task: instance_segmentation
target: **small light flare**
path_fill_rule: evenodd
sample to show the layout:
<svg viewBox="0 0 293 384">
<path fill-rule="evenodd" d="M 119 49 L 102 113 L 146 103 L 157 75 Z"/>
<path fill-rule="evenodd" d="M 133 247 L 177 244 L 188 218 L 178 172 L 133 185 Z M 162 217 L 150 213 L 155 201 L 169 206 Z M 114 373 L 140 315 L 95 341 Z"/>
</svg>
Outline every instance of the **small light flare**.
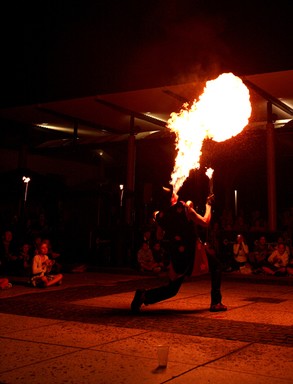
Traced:
<svg viewBox="0 0 293 384">
<path fill-rule="evenodd" d="M 185 103 L 179 113 L 172 112 L 166 126 L 176 134 L 176 147 L 177 153 L 170 183 L 173 187 L 173 193 L 176 197 L 179 190 L 192 169 L 198 169 L 200 166 L 200 159 L 202 152 L 202 147 L 204 139 L 212 139 L 218 142 L 224 141 L 240 133 L 247 124 L 251 113 L 251 107 L 249 91 L 240 78 L 230 73 L 223 73 L 218 78 L 207 82 L 204 91 L 197 102 L 195 99 L 190 107 L 188 103 Z"/>
<path fill-rule="evenodd" d="M 208 168 L 205 173 L 208 177 L 210 179 L 211 179 L 213 175 L 214 169 L 210 168 Z"/>
<path fill-rule="evenodd" d="M 22 180 L 23 180 L 24 183 L 29 183 L 30 179 L 29 177 L 23 176 Z"/>
<path fill-rule="evenodd" d="M 238 194 L 237 190 L 234 191 L 235 205 L 235 217 L 237 217 L 238 213 L 238 199 L 237 201 Z"/>
<path fill-rule="evenodd" d="M 124 206 L 123 205 L 123 201 L 124 189 L 124 185 L 122 184 L 119 185 L 120 193 L 120 207 Z"/>
</svg>

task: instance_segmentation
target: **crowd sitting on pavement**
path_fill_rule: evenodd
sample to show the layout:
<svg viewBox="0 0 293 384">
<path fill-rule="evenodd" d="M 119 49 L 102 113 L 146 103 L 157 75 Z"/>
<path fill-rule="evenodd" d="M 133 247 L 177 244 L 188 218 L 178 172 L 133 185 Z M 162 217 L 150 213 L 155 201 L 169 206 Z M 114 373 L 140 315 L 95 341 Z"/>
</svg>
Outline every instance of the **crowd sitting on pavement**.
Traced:
<svg viewBox="0 0 293 384">
<path fill-rule="evenodd" d="M 232 257 L 226 269 L 226 272 L 238 271 L 244 274 L 263 274 L 281 276 L 293 275 L 293 262 L 292 253 L 289 246 L 284 241 L 283 237 L 279 237 L 276 242 L 268 243 L 263 235 L 254 241 L 254 245 L 251 252 L 242 234 L 238 234 L 234 243 L 233 244 L 233 252 Z"/>
<path fill-rule="evenodd" d="M 266 221 L 258 211 L 252 213 L 250 219 L 241 211 L 236 219 L 230 210 L 224 210 L 221 216 L 214 216 L 210 226 L 208 235 L 221 259 L 225 272 L 282 276 L 293 276 L 293 253 L 292 245 L 293 209 L 285 211 L 279 222 L 279 231 L 269 233 Z M 47 242 L 47 257 L 53 261 L 50 274 L 57 275 L 61 274 L 63 267 L 63 252 L 55 249 L 52 245 L 52 229 L 43 213 L 35 221 L 28 219 L 23 228 L 24 233 L 20 233 L 19 229 L 11 222 L 5 223 L 1 222 L 0 261 L 0 287 L 10 287 L 9 276 L 22 276 L 30 280 L 32 276 L 33 257 L 39 252 L 41 242 Z M 133 266 L 140 271 L 157 274 L 168 270 L 169 259 L 165 251 L 164 235 L 156 222 L 164 212 L 158 211 L 152 214 L 149 222 L 138 230 L 139 234 L 136 239 L 136 245 L 133 250 L 135 262 Z M 138 257 L 140 248 L 144 248 L 145 254 L 152 254 L 152 266 L 147 268 L 141 264 L 142 256 Z"/>
<path fill-rule="evenodd" d="M 217 221 L 212 221 L 208 235 L 221 259 L 223 266 L 225 272 L 248 274 L 256 274 L 282 276 L 293 276 L 292 220 L 292 215 L 285 214 L 282 223 L 282 231 L 271 233 L 267 230 L 267 223 L 262 217 L 259 211 L 253 212 L 250 224 L 244 217 L 243 212 L 234 222 L 232 213 L 229 211 L 224 211 L 222 217 Z M 151 221 L 144 229 L 141 243 L 138 250 L 144 241 L 149 244 L 149 252 L 156 256 L 155 247 L 159 247 L 162 253 L 164 253 L 164 238 L 152 215 Z M 168 261 L 166 255 L 160 259 L 155 258 L 156 262 L 162 262 L 166 271 L 168 265 Z M 159 218 L 164 213 L 156 212 Z"/>
<path fill-rule="evenodd" d="M 1 234 L 0 243 L 0 288 L 5 289 L 13 287 L 8 277 L 21 277 L 25 278 L 27 282 L 33 286 L 45 287 L 50 286 L 56 283 L 61 283 L 62 279 L 61 270 L 63 265 L 59 262 L 60 252 L 53 251 L 51 241 L 49 237 L 50 233 L 49 228 L 45 219 L 44 215 L 40 215 L 40 219 L 35 227 L 32 227 L 29 220 L 23 232 L 19 236 L 19 229 L 17 230 L 12 226 L 7 225 Z M 43 279 L 37 279 L 37 274 Z"/>
</svg>

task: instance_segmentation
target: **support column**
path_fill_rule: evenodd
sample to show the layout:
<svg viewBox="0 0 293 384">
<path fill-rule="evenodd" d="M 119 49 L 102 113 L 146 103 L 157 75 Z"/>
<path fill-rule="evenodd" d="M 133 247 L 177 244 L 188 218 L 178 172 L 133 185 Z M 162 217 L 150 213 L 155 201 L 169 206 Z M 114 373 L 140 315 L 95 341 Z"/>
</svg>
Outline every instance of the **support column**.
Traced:
<svg viewBox="0 0 293 384">
<path fill-rule="evenodd" d="M 136 150 L 136 146 L 134 128 L 134 118 L 135 117 L 131 116 L 130 125 L 130 135 L 128 141 L 128 150 L 127 169 L 126 192 L 126 222 L 128 225 L 132 225 L 134 221 L 134 199 L 135 177 L 135 170 Z"/>
<path fill-rule="evenodd" d="M 266 129 L 267 127 L 267 180 L 268 202 L 268 219 L 269 231 L 274 232 L 277 228 L 276 203 L 276 180 L 275 157 L 275 129 L 272 116 L 272 103 L 268 101 L 267 106 L 267 111 L 268 119 Z"/>
</svg>

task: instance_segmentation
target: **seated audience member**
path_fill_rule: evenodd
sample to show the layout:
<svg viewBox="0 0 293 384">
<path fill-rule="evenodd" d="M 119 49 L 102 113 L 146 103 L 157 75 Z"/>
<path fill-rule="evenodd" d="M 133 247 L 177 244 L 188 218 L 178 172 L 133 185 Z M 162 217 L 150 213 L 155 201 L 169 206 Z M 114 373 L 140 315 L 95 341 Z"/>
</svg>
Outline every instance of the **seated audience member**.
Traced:
<svg viewBox="0 0 293 384">
<path fill-rule="evenodd" d="M 249 249 L 247 244 L 246 243 L 242 234 L 238 234 L 236 240 L 236 241 L 233 245 L 233 256 L 231 261 L 230 262 L 230 268 L 226 271 L 240 271 L 245 269 L 249 265 L 248 260 Z"/>
<path fill-rule="evenodd" d="M 287 268 L 289 261 L 289 255 L 286 249 L 285 243 L 279 242 L 276 249 L 272 252 L 268 259 L 268 263 L 264 266 L 262 268 L 265 273 L 271 275 L 281 276 L 285 276 L 287 273 Z"/>
<path fill-rule="evenodd" d="M 152 241 L 152 233 L 150 229 L 146 229 L 143 233 L 143 242 L 147 242 L 150 245 Z"/>
<path fill-rule="evenodd" d="M 63 278 L 62 274 L 52 275 L 50 274 L 52 266 L 54 263 L 54 261 L 49 259 L 48 254 L 48 248 L 46 243 L 41 243 L 38 254 L 33 257 L 32 266 L 32 275 L 31 282 L 33 286 L 38 287 L 47 287 L 58 284 L 61 284 Z"/>
<path fill-rule="evenodd" d="M 8 289 L 12 287 L 12 284 L 9 282 L 8 278 L 2 277 L 0 277 L 0 289 L 3 290 Z"/>
<path fill-rule="evenodd" d="M 221 220 L 220 224 L 224 231 L 232 231 L 234 223 L 233 220 L 233 215 L 231 210 L 227 210 L 225 209 L 224 208 L 223 213 L 220 219 Z"/>
<path fill-rule="evenodd" d="M 149 271 L 153 272 L 158 273 L 162 270 L 163 266 L 163 263 L 157 263 L 154 259 L 152 251 L 149 246 L 149 245 L 145 240 L 142 245 L 137 254 L 137 259 L 139 266 L 139 267 L 142 272 Z"/>
<path fill-rule="evenodd" d="M 284 236 L 279 236 L 277 240 L 277 245 L 276 243 L 275 249 L 278 249 L 278 245 L 279 243 L 283 243 L 285 246 L 286 251 L 290 257 L 290 248 L 286 241 L 285 242 Z"/>
<path fill-rule="evenodd" d="M 238 216 L 235 221 L 234 225 L 233 226 L 233 230 L 236 232 L 240 233 L 247 232 L 248 230 L 248 225 L 245 221 L 245 220 L 243 216 Z"/>
<path fill-rule="evenodd" d="M 10 230 L 6 230 L 3 234 L 0 243 L 0 264 L 1 272 L 5 275 L 14 274 L 16 273 L 17 261 L 17 253 L 13 237 L 13 233 Z"/>
<path fill-rule="evenodd" d="M 50 228 L 46 217 L 44 213 L 40 213 L 40 214 L 37 221 L 32 225 L 32 231 L 34 235 L 43 238 L 50 236 L 51 230 L 51 228 Z"/>
<path fill-rule="evenodd" d="M 62 266 L 60 262 L 59 263 L 60 257 L 60 253 L 59 253 L 52 249 L 52 245 L 50 239 L 46 238 L 47 239 L 43 239 L 42 243 L 46 243 L 48 248 L 48 252 L 47 254 L 49 258 L 49 259 L 54 261 L 51 272 L 54 274 L 55 273 L 60 273 L 62 268 Z M 57 260 L 58 258 L 58 262 Z"/>
<path fill-rule="evenodd" d="M 30 276 L 31 270 L 31 263 L 32 259 L 31 254 L 31 247 L 29 243 L 24 243 L 21 247 L 20 251 L 17 257 L 18 266 L 19 272 L 19 274 L 27 276 Z"/>
<path fill-rule="evenodd" d="M 253 252 L 250 253 L 248 257 L 251 265 L 255 273 L 256 272 L 260 272 L 262 266 L 267 264 L 267 260 L 272 251 L 266 240 L 266 236 L 260 236 L 260 238 L 255 242 Z"/>
<path fill-rule="evenodd" d="M 266 225 L 259 219 L 256 219 L 251 226 L 249 230 L 251 232 L 265 232 L 267 228 L 266 229 Z"/>
</svg>

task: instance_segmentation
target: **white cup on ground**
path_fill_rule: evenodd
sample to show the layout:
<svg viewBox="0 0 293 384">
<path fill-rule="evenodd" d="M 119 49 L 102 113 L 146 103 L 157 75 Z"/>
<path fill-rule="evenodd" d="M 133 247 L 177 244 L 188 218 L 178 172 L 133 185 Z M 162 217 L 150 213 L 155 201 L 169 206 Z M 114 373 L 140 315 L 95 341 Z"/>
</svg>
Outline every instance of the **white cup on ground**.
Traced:
<svg viewBox="0 0 293 384">
<path fill-rule="evenodd" d="M 168 359 L 169 350 L 169 346 L 167 345 L 158 345 L 157 347 L 157 351 L 158 363 L 159 367 L 167 367 Z"/>
</svg>

